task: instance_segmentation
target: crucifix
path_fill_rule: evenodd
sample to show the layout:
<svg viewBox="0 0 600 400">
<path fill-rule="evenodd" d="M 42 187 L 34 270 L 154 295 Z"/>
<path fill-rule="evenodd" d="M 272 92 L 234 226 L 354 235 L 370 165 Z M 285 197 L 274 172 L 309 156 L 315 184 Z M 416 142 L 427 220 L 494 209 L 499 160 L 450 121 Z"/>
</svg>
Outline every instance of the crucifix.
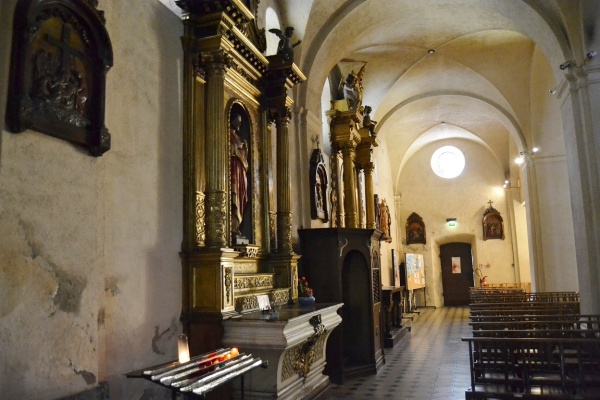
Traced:
<svg viewBox="0 0 600 400">
<path fill-rule="evenodd" d="M 315 143 L 317 149 L 319 149 L 319 145 L 320 141 L 319 139 L 319 135 L 317 134 L 318 135 L 314 135 L 312 139 L 313 143 Z"/>
<path fill-rule="evenodd" d="M 85 54 L 75 49 L 70 46 L 71 28 L 67 24 L 63 24 L 62 35 L 61 40 L 57 40 L 49 35 L 46 36 L 46 40 L 51 44 L 55 46 L 61 50 L 61 67 L 63 71 L 69 71 L 69 67 L 71 62 L 71 56 L 74 56 L 84 60 Z"/>
<path fill-rule="evenodd" d="M 492 207 L 493 209 L 492 204 L 493 202 L 490 200 L 487 202 L 489 205 L 490 210 Z"/>
</svg>

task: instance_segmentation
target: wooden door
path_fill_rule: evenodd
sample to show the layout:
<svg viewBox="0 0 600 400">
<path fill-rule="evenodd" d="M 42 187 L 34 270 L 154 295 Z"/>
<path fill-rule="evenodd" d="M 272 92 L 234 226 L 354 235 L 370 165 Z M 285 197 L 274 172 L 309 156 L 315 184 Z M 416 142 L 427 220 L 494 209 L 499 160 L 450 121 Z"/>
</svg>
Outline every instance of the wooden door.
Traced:
<svg viewBox="0 0 600 400">
<path fill-rule="evenodd" d="M 473 263 L 472 258 L 471 245 L 467 243 L 451 243 L 440 246 L 440 258 L 441 262 L 444 303 L 447 306 L 469 305 L 469 288 L 474 285 L 473 276 Z"/>
</svg>

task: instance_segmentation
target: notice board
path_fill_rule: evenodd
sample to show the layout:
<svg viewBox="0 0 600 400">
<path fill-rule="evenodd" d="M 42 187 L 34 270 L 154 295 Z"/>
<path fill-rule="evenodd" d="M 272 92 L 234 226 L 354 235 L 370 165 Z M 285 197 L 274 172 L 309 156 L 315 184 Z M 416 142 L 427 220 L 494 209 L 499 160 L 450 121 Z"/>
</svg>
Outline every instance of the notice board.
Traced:
<svg viewBox="0 0 600 400">
<path fill-rule="evenodd" d="M 406 253 L 405 256 L 406 280 L 406 289 L 411 290 L 420 289 L 425 287 L 425 268 L 424 259 L 422 254 L 416 254 Z"/>
</svg>

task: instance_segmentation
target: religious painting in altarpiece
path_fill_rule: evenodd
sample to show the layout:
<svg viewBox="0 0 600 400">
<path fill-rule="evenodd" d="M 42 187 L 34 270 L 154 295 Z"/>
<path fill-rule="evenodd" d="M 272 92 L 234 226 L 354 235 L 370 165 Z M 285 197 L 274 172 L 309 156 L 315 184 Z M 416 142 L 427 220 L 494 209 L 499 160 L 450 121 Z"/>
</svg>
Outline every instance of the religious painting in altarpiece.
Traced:
<svg viewBox="0 0 600 400">
<path fill-rule="evenodd" d="M 110 149 L 110 135 L 104 124 L 106 71 L 112 66 L 113 57 L 110 39 L 104 26 L 105 21 L 103 12 L 96 9 L 97 1 L 89 0 L 20 0 L 16 7 L 14 17 L 9 94 L 7 108 L 7 125 L 12 132 L 18 133 L 31 129 L 63 139 L 85 148 L 94 156 L 100 156 Z"/>
</svg>

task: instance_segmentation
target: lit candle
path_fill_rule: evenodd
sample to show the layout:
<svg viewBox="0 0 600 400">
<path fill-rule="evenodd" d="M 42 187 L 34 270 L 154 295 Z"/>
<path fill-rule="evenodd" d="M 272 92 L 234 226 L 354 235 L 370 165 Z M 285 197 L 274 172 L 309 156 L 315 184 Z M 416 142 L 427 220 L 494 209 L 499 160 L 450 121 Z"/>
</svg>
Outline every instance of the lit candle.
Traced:
<svg viewBox="0 0 600 400">
<path fill-rule="evenodd" d="M 235 357 L 239 355 L 239 351 L 238 348 L 234 348 L 236 347 L 232 348 L 230 353 L 231 355 L 231 357 Z"/>
<path fill-rule="evenodd" d="M 186 334 L 181 333 L 178 337 L 178 346 L 179 362 L 182 363 L 188 362 L 190 359 L 188 343 L 188 340 Z"/>
</svg>

